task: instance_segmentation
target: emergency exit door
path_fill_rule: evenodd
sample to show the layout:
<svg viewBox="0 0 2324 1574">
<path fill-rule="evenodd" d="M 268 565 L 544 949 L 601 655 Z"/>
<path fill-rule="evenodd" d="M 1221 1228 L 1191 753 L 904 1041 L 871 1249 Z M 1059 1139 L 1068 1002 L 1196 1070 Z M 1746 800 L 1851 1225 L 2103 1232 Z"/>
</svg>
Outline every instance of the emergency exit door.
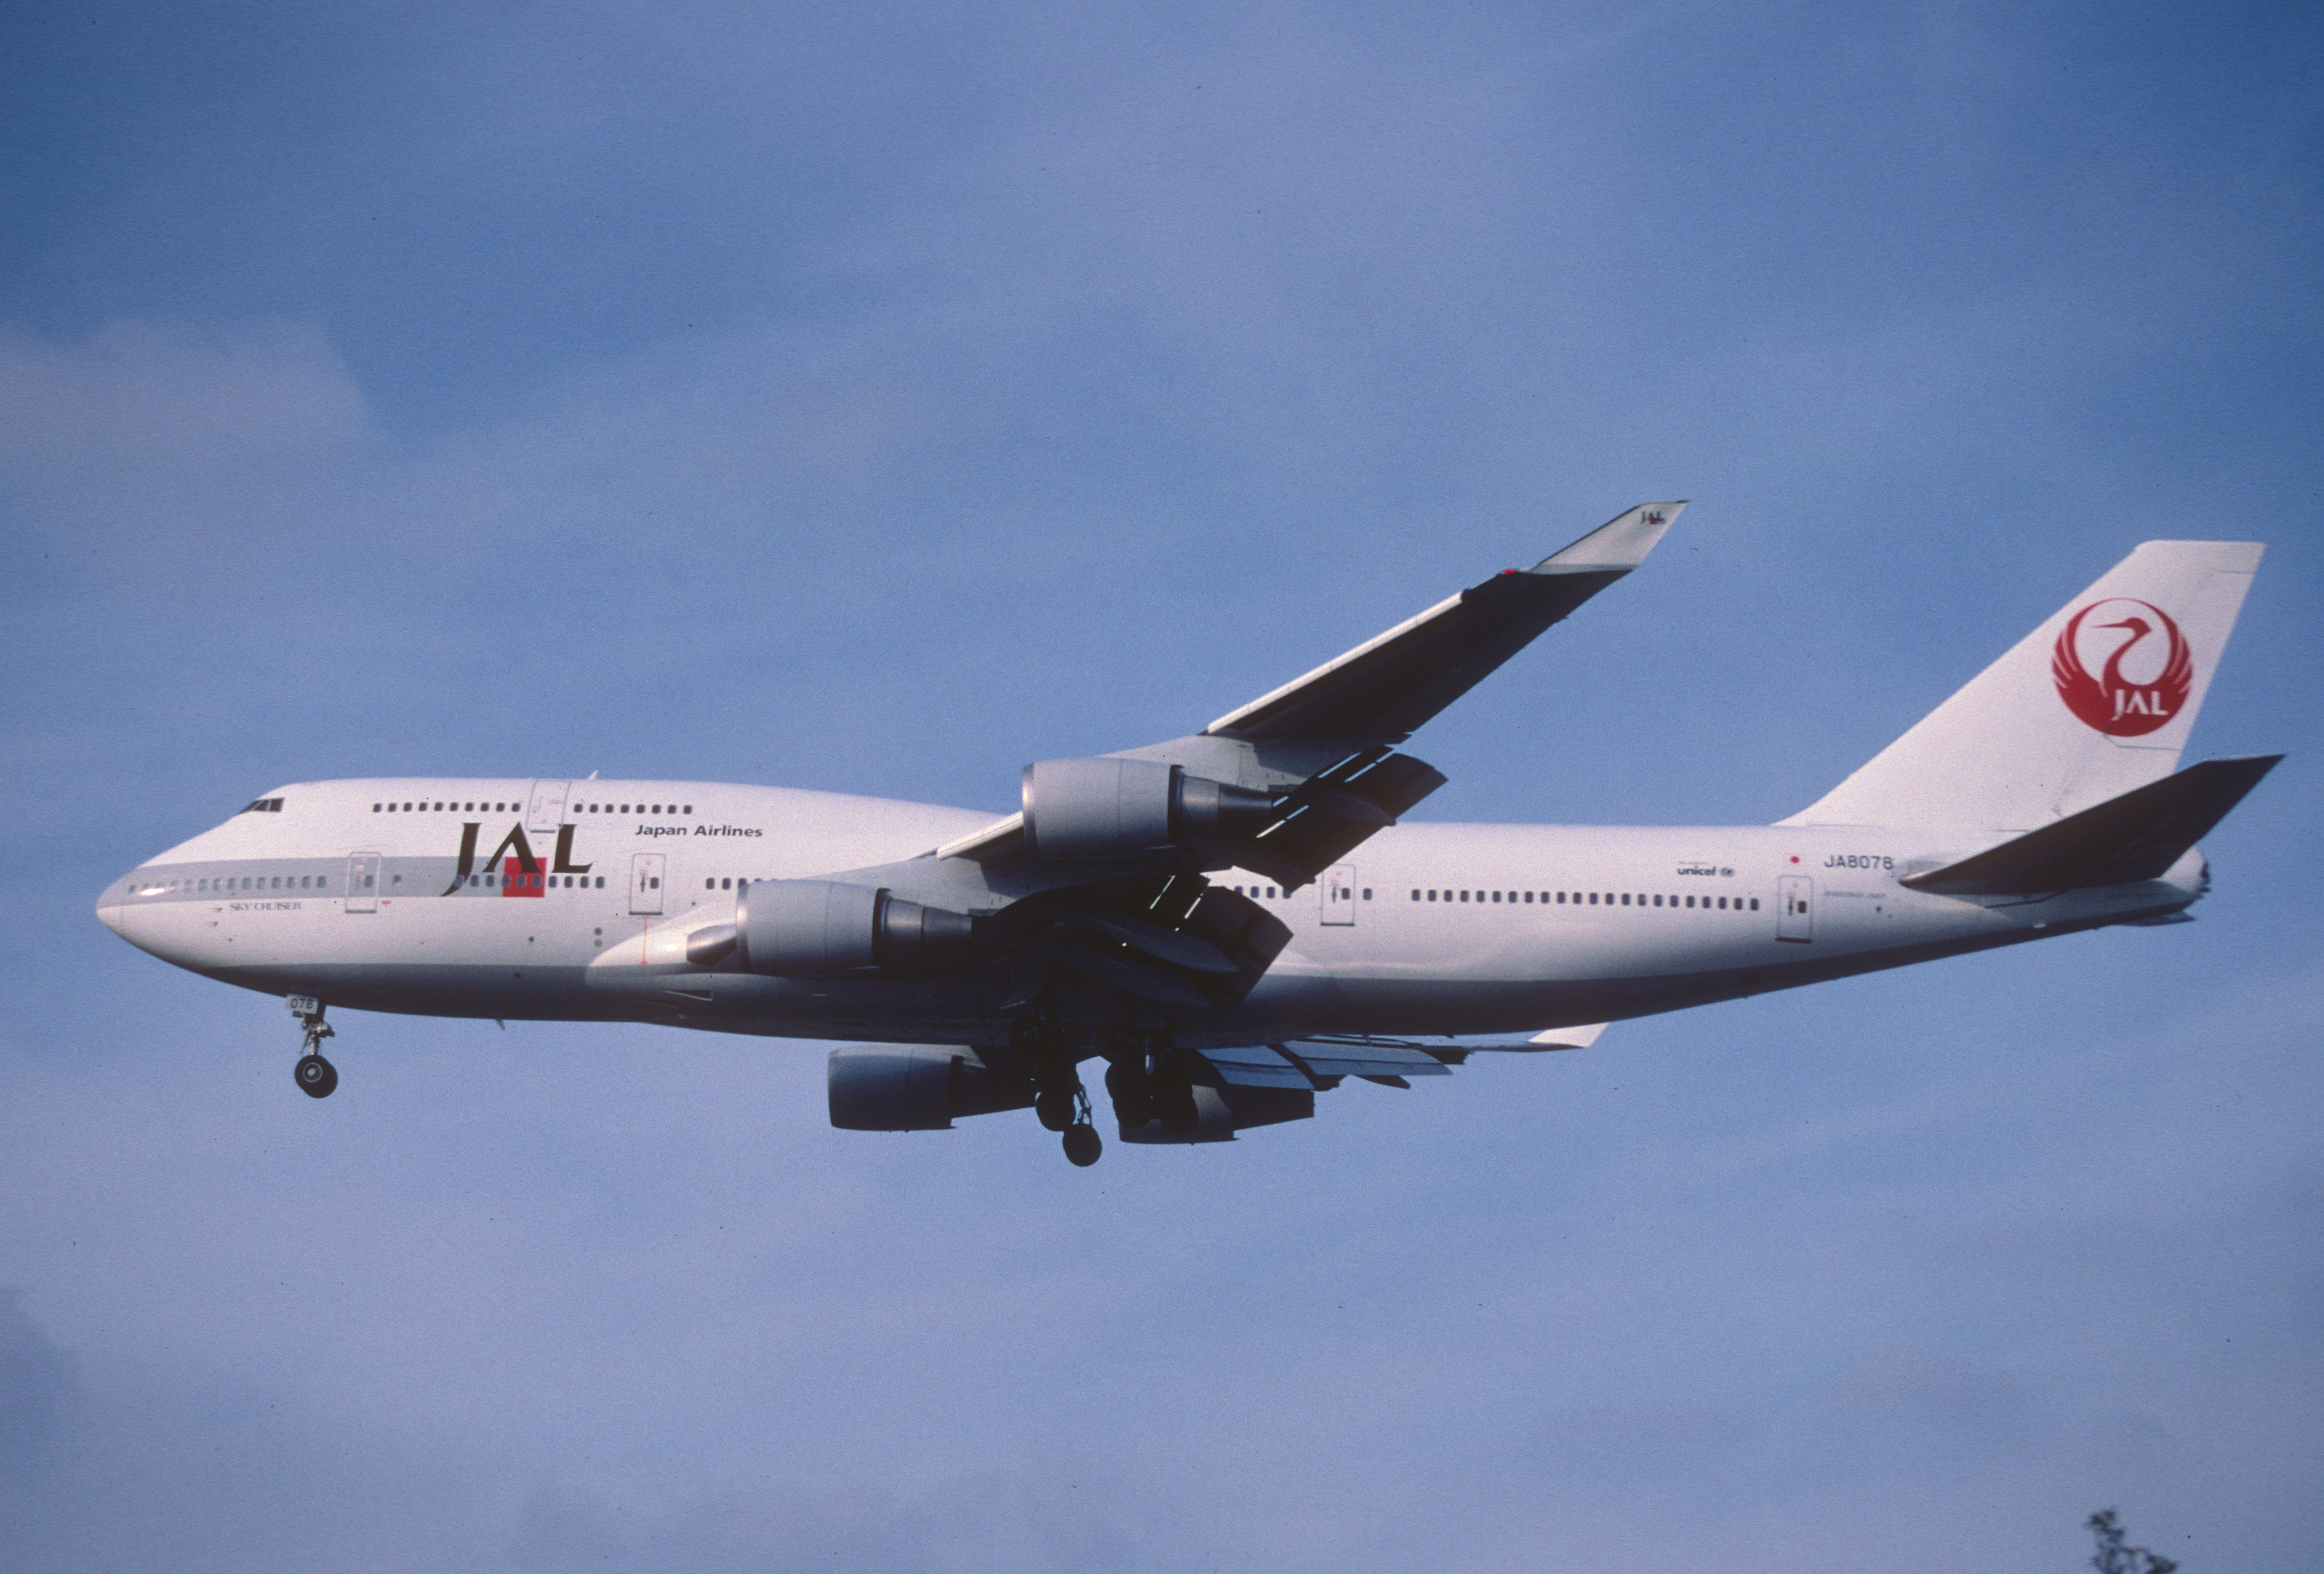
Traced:
<svg viewBox="0 0 2324 1574">
<path fill-rule="evenodd" d="M 666 865 L 666 855 L 656 853 L 633 854 L 631 885 L 630 913 L 639 916 L 659 915 L 664 911 L 662 886 Z"/>
<path fill-rule="evenodd" d="M 1339 865 L 1328 870 L 1320 883 L 1322 913 L 1321 923 L 1329 925 L 1353 925 L 1356 922 L 1357 888 L 1355 869 L 1351 865 Z"/>
<path fill-rule="evenodd" d="M 564 818 L 570 785 L 569 779 L 552 780 L 541 779 L 534 781 L 529 798 L 526 823 L 528 830 L 537 833 L 556 831 Z"/>
<path fill-rule="evenodd" d="M 343 911 L 346 913 L 371 913 L 376 911 L 378 877 L 383 855 L 375 851 L 357 851 L 350 854 L 347 861 Z"/>
</svg>

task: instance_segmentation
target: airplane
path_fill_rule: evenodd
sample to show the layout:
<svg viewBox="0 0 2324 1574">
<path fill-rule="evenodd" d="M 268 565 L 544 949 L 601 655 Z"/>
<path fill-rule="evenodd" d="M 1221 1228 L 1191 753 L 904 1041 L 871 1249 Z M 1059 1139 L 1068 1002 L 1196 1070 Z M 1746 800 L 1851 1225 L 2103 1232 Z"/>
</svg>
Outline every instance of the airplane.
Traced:
<svg viewBox="0 0 2324 1574">
<path fill-rule="evenodd" d="M 1078 1166 L 1102 1152 L 1082 1065 L 1101 1058 L 1118 1137 L 1128 1143 L 1212 1143 L 1315 1113 L 1317 1097 L 1351 1077 L 1402 1089 L 1481 1054 L 1586 1049 L 1611 1022 L 2106 926 L 2181 924 L 2209 884 L 2199 842 L 2282 757 L 2178 761 L 2264 548 L 2255 542 L 2147 541 L 1818 802 L 1772 825 L 1637 827 L 1405 823 L 1445 777 L 1399 746 L 1529 642 L 1643 563 L 1685 503 L 1641 504 L 1536 564 L 1490 576 L 1186 737 L 1101 757 L 1040 760 L 1024 768 L 1015 815 L 743 784 L 584 778 L 379 778 L 288 784 L 106 887 L 97 916 L 130 943 L 199 975 L 282 998 L 303 1030 L 294 1080 L 317 1100 L 335 1091 L 327 1008 L 506 1019 L 624 1021 L 837 1043 L 826 1067 L 830 1121 L 846 1130 L 925 1130 L 1028 1106 Z"/>
</svg>

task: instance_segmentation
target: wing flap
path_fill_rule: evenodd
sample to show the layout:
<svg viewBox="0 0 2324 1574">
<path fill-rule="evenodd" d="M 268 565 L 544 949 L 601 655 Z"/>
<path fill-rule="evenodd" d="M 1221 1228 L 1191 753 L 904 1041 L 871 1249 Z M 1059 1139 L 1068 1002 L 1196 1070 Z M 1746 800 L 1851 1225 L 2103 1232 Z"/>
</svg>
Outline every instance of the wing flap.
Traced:
<svg viewBox="0 0 2324 1574">
<path fill-rule="evenodd" d="M 1233 1086 L 1311 1090 L 1316 1085 L 1308 1075 L 1275 1049 L 1264 1045 L 1204 1051 L 1202 1057 L 1216 1071 L 1222 1082 Z"/>
<path fill-rule="evenodd" d="M 1353 1044 L 1317 1040 L 1296 1040 L 1283 1046 L 1318 1076 L 1434 1076 L 1452 1074 L 1450 1066 L 1436 1054 L 1424 1049 L 1384 1043 Z"/>
</svg>

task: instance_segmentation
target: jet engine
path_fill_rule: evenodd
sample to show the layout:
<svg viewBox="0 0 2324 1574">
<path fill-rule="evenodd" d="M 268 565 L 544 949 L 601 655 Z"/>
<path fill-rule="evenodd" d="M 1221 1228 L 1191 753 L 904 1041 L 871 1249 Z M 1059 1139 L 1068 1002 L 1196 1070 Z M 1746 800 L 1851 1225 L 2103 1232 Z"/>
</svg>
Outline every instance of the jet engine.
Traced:
<svg viewBox="0 0 2324 1574">
<path fill-rule="evenodd" d="M 1268 793 L 1186 774 L 1183 768 L 1146 760 L 1105 758 L 1040 761 L 1026 768 L 1022 778 L 1023 824 L 1027 850 L 1038 858 L 1097 859 L 1122 857 L 1211 834 L 1253 836 L 1275 819 L 1275 803 Z"/>
<path fill-rule="evenodd" d="M 828 1063 L 828 1102 L 831 1125 L 840 1129 L 890 1131 L 948 1129 L 954 1118 L 1025 1108 L 1034 1103 L 1036 1089 L 1030 1082 L 994 1074 L 972 1051 L 944 1046 L 880 1045 L 851 1046 L 832 1051 Z"/>
<path fill-rule="evenodd" d="M 737 894 L 735 923 L 698 930 L 687 944 L 687 961 L 701 966 L 733 965 L 743 971 L 782 976 L 816 976 L 850 972 L 875 966 L 905 969 L 942 961 L 966 951 L 974 940 L 974 921 L 969 916 L 898 897 L 886 889 L 826 880 L 774 880 L 746 883 Z"/>
</svg>

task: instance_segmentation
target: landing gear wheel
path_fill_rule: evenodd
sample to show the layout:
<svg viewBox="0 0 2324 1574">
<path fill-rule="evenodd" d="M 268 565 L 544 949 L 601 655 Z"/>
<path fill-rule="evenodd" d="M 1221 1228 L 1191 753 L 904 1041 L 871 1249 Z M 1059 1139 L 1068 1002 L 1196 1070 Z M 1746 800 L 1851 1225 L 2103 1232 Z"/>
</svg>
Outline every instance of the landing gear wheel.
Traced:
<svg viewBox="0 0 2324 1574">
<path fill-rule="evenodd" d="M 1045 1128 L 1056 1132 L 1065 1132 L 1074 1123 L 1076 1113 L 1074 1095 L 1060 1089 L 1039 1092 L 1035 1102 L 1037 1117 Z"/>
<path fill-rule="evenodd" d="M 319 1054 L 310 1053 L 301 1057 L 294 1065 L 294 1077 L 300 1088 L 312 1098 L 320 1099 L 329 1096 L 337 1088 L 338 1078 L 336 1070 L 329 1062 Z"/>
<path fill-rule="evenodd" d="M 1077 1167 L 1087 1167 L 1095 1164 L 1102 1153 L 1102 1140 L 1094 1126 L 1085 1122 L 1069 1125 L 1063 1133 L 1063 1148 L 1067 1160 Z"/>
</svg>

